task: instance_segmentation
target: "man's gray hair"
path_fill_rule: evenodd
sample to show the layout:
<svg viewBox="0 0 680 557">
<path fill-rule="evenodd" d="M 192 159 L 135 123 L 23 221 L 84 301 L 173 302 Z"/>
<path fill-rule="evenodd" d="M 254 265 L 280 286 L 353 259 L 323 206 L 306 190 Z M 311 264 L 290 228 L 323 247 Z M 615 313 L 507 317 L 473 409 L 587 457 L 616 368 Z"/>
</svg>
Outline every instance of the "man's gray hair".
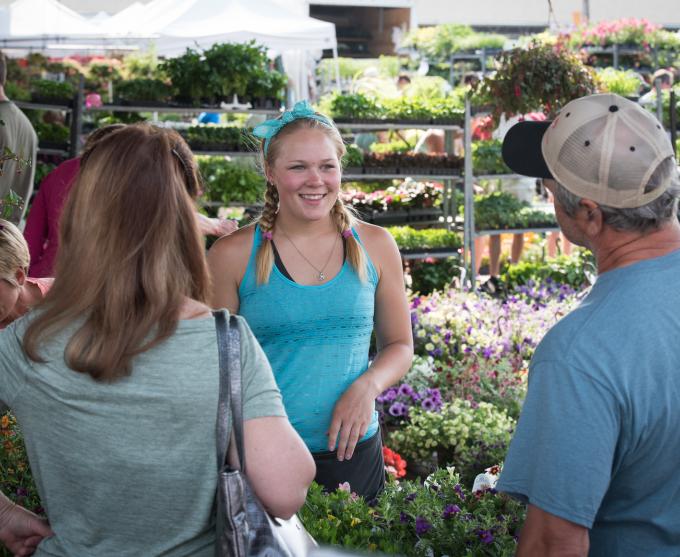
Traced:
<svg viewBox="0 0 680 557">
<path fill-rule="evenodd" d="M 664 193 L 648 204 L 637 208 L 629 208 L 621 209 L 598 205 L 603 214 L 604 222 L 613 228 L 624 231 L 636 231 L 642 233 L 658 228 L 677 216 L 678 202 L 680 195 L 680 178 L 674 157 L 670 157 L 661 162 L 650 178 L 645 187 L 645 194 L 665 184 L 670 180 L 670 184 Z M 574 217 L 583 198 L 572 193 L 556 181 L 554 196 L 568 216 Z"/>
</svg>

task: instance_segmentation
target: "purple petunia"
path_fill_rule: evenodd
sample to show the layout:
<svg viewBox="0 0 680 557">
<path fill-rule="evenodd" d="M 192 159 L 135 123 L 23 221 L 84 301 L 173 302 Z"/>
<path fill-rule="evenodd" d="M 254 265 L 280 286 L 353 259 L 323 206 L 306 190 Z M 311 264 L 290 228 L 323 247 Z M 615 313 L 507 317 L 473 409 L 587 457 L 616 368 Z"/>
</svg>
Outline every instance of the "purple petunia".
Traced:
<svg viewBox="0 0 680 557">
<path fill-rule="evenodd" d="M 389 414 L 394 417 L 400 417 L 408 415 L 408 407 L 404 404 L 400 402 L 395 402 L 390 406 L 389 410 Z"/>
<path fill-rule="evenodd" d="M 432 529 L 432 525 L 426 518 L 419 516 L 416 518 L 416 522 L 415 526 L 417 535 L 422 535 Z"/>
<path fill-rule="evenodd" d="M 403 523 L 407 523 L 411 520 L 410 519 L 409 515 L 402 511 L 400 513 L 400 522 Z"/>
<path fill-rule="evenodd" d="M 401 396 L 412 397 L 414 393 L 413 389 L 409 384 L 405 383 L 404 383 L 399 386 L 397 394 Z"/>
<path fill-rule="evenodd" d="M 477 533 L 482 543 L 487 544 L 493 543 L 494 539 L 494 537 L 491 531 L 489 530 L 485 530 L 481 529 L 477 531 Z"/>
<path fill-rule="evenodd" d="M 454 490 L 461 500 L 465 500 L 465 495 L 462 488 L 460 484 L 456 484 L 454 487 Z"/>
<path fill-rule="evenodd" d="M 448 504 L 444 509 L 444 510 L 442 514 L 442 518 L 447 519 L 456 514 L 461 512 L 461 510 L 459 506 L 454 504 Z"/>
</svg>

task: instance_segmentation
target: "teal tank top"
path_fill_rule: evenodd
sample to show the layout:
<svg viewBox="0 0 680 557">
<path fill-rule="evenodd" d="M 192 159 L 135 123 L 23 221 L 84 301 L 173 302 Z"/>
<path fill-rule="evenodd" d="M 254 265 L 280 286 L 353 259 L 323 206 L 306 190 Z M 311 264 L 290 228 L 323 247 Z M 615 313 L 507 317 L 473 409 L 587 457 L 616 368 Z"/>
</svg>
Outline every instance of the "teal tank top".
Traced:
<svg viewBox="0 0 680 557">
<path fill-rule="evenodd" d="M 281 393 L 286 411 L 293 426 L 312 452 L 326 451 L 329 447 L 327 434 L 335 404 L 352 383 L 367 369 L 369 348 L 373 327 L 375 294 L 378 281 L 377 273 L 366 251 L 368 280 L 363 284 L 349 262 L 345 262 L 336 276 L 323 285 L 301 285 L 287 278 L 274 266 L 267 284 L 257 286 L 255 257 L 263 236 L 256 225 L 252 249 L 246 272 L 239 288 L 240 308 L 239 313 L 245 318 L 268 358 Z M 378 431 L 378 415 L 376 411 L 364 439 L 369 438 Z M 353 230 L 354 237 L 360 242 L 358 234 Z"/>
</svg>

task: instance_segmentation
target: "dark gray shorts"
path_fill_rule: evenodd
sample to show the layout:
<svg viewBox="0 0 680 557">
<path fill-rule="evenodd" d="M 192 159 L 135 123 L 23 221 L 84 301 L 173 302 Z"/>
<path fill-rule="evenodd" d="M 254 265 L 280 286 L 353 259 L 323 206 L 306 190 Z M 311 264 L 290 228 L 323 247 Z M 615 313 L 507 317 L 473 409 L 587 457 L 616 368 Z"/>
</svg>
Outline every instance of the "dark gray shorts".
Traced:
<svg viewBox="0 0 680 557">
<path fill-rule="evenodd" d="M 345 482 L 349 483 L 352 491 L 368 500 L 374 499 L 384 488 L 385 482 L 385 476 L 381 437 L 379 429 L 372 437 L 357 444 L 351 460 L 337 461 L 337 451 L 325 451 L 312 453 L 317 469 L 315 481 L 329 491 L 335 491 L 339 485 Z"/>
</svg>

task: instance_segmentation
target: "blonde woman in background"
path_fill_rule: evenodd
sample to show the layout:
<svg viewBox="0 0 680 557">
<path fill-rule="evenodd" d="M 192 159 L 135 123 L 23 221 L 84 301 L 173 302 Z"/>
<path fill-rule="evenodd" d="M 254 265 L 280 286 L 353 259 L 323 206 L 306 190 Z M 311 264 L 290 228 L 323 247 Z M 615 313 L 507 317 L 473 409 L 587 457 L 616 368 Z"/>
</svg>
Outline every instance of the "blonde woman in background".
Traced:
<svg viewBox="0 0 680 557">
<path fill-rule="evenodd" d="M 52 278 L 32 279 L 27 276 L 30 262 L 29 249 L 24 237 L 17 227 L 8 221 L 0 219 L 0 329 L 2 329 L 18 318 L 25 314 L 30 308 L 41 301 L 47 293 L 52 282 Z"/>
</svg>

